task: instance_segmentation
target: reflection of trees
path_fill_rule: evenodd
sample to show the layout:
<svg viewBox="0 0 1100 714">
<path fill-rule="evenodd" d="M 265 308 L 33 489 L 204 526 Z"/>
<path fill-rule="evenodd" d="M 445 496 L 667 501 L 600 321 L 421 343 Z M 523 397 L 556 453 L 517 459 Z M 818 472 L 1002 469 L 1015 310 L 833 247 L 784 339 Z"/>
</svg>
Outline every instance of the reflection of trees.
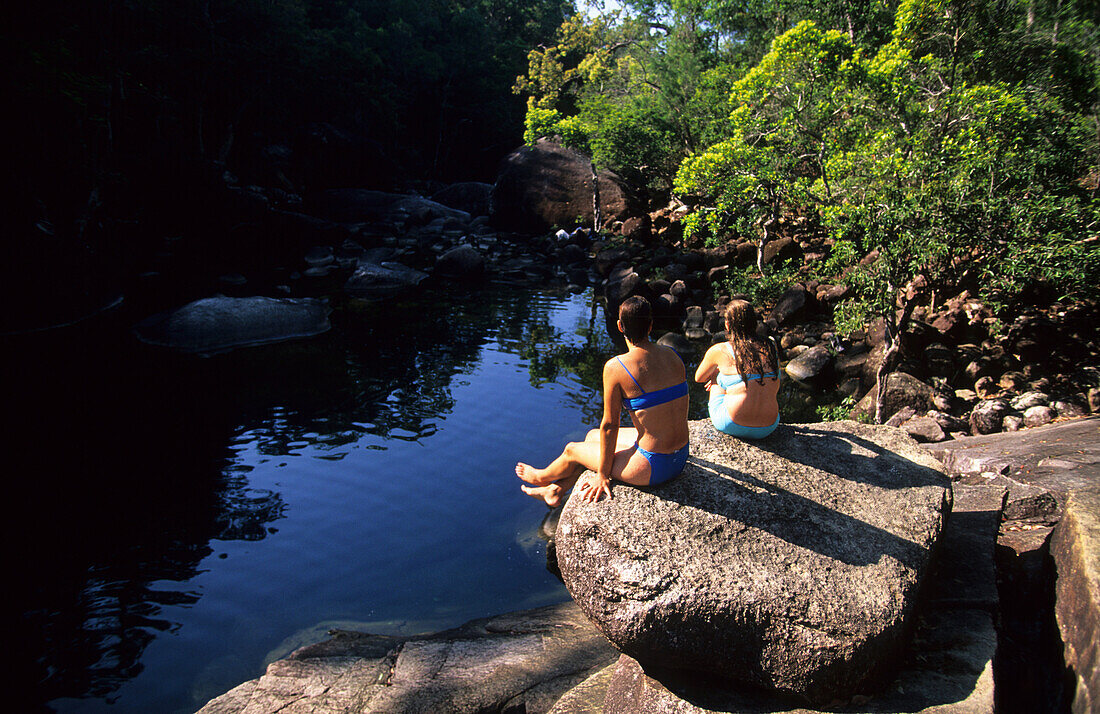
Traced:
<svg viewBox="0 0 1100 714">
<path fill-rule="evenodd" d="M 454 377 L 472 372 L 487 346 L 528 359 L 533 386 L 559 381 L 590 422 L 599 419 L 602 364 L 616 349 L 599 325 L 597 307 L 564 323 L 559 301 L 525 290 L 462 292 L 435 290 L 402 300 L 371 304 L 354 301 L 336 305 L 333 332 L 313 340 L 238 351 L 207 359 L 178 356 L 133 345 L 123 350 L 120 337 L 43 335 L 11 346 L 20 382 L 6 387 L 5 402 L 21 424 L 9 434 L 25 458 L 11 473 L 24 474 L 14 495 L 21 511 L 12 545 L 16 553 L 17 641 L 29 643 L 25 674 L 40 705 L 56 697 L 109 697 L 124 681 L 140 672 L 142 652 L 157 635 L 177 628 L 166 608 L 195 603 L 200 595 L 180 585 L 194 577 L 215 540 L 261 540 L 286 508 L 279 494 L 250 488 L 247 465 L 234 462 L 233 443 L 247 442 L 264 455 L 288 455 L 307 447 L 320 458 L 342 458 L 344 447 L 370 435 L 387 439 L 419 439 L 431 435 L 454 406 Z"/>
</svg>

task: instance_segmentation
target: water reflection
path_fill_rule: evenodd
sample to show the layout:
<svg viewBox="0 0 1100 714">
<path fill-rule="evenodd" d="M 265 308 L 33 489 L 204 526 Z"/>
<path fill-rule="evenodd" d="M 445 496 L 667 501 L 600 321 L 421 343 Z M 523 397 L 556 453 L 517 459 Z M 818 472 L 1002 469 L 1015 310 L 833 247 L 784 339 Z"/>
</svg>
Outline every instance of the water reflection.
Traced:
<svg viewBox="0 0 1100 714">
<path fill-rule="evenodd" d="M 384 450 L 399 442 L 422 442 L 437 433 L 459 403 L 456 394 L 488 348 L 524 358 L 531 386 L 561 384 L 563 401 L 584 414 L 577 428 L 599 421 L 601 366 L 615 349 L 590 298 L 583 311 L 561 311 L 560 300 L 524 290 L 454 293 L 440 290 L 405 300 L 376 303 L 353 301 L 335 305 L 332 332 L 311 341 L 244 350 L 210 358 L 182 357 L 138 345 L 129 338 L 126 321 L 22 339 L 4 345 L 19 379 L 5 385 L 5 402 L 18 421 L 8 432 L 14 504 L 20 504 L 13 526 L 16 638 L 30 649 L 17 674 L 32 684 L 30 710 L 40 710 L 67 697 L 116 701 L 113 711 L 137 711 L 118 693 L 125 682 L 141 676 L 145 650 L 162 635 L 179 632 L 172 613 L 199 604 L 203 591 L 192 584 L 219 542 L 263 540 L 278 530 L 289 506 L 279 487 L 257 487 L 252 466 L 241 461 L 235 449 L 242 443 L 276 464 L 305 452 L 321 460 L 340 461 L 355 447 Z M 484 396 L 491 410 L 494 394 Z"/>
</svg>

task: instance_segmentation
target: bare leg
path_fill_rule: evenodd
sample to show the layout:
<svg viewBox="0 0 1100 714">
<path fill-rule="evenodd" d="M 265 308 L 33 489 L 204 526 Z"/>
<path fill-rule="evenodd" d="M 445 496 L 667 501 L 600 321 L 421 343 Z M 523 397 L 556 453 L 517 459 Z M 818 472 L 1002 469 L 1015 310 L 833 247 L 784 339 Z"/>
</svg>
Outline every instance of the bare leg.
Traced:
<svg viewBox="0 0 1100 714">
<path fill-rule="evenodd" d="M 536 486 L 544 486 L 562 479 L 571 477 L 575 480 L 585 469 L 597 470 L 599 466 L 599 429 L 592 429 L 588 433 L 584 442 L 569 442 L 560 456 L 544 468 L 540 469 L 522 462 L 517 463 L 515 469 L 517 476 L 526 482 Z M 632 448 L 637 436 L 637 429 L 625 427 L 620 429 L 616 445 L 616 453 Z"/>
<path fill-rule="evenodd" d="M 550 508 L 555 508 L 561 504 L 578 479 L 580 475 L 564 478 L 541 487 L 521 486 L 521 490 L 528 495 L 538 498 L 542 498 Z"/>
</svg>

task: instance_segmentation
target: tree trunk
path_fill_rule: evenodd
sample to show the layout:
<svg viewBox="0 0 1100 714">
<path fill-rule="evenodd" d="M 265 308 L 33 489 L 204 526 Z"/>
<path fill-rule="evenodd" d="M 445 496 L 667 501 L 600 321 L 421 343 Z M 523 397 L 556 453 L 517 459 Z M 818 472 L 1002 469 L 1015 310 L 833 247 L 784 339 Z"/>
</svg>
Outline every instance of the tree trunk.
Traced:
<svg viewBox="0 0 1100 714">
<path fill-rule="evenodd" d="M 887 348 L 880 366 L 876 374 L 876 384 L 877 390 L 875 408 L 875 424 L 883 424 L 890 415 L 884 414 L 885 406 L 884 396 L 886 389 L 888 376 L 897 362 L 900 354 L 901 337 L 907 326 L 916 303 L 914 299 L 903 297 L 903 305 L 900 315 L 895 311 L 886 319 L 886 344 Z"/>
<path fill-rule="evenodd" d="M 592 192 L 593 194 L 593 231 L 599 232 L 601 225 L 601 206 L 599 184 L 597 170 L 595 164 L 591 162 L 590 167 L 592 176 L 593 186 Z"/>
</svg>

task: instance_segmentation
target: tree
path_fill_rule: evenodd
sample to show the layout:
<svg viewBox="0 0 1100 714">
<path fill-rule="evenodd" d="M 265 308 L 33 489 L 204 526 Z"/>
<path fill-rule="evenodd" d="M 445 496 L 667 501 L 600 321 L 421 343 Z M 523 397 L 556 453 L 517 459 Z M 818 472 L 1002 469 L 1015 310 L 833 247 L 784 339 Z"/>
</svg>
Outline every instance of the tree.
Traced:
<svg viewBox="0 0 1100 714">
<path fill-rule="evenodd" d="M 1089 58 L 1069 47 L 1048 56 L 1051 80 L 1044 87 L 1014 76 L 1005 65 L 984 58 L 983 7 L 978 3 L 953 3 L 942 0 L 905 0 L 898 8 L 890 41 L 873 53 L 856 46 L 847 35 L 804 22 L 777 38 L 761 62 L 733 87 L 730 137 L 685 161 L 677 177 L 677 190 L 697 197 L 699 205 L 687 222 L 690 230 L 721 238 L 726 229 L 767 234 L 778 205 L 818 215 L 834 246 L 829 268 L 852 286 L 855 298 L 843 305 L 837 320 L 850 328 L 876 314 L 888 319 L 888 351 L 879 375 L 880 394 L 915 302 L 925 292 L 971 280 L 991 304 L 1004 306 L 1023 284 L 1043 280 L 1071 296 L 1095 295 L 1100 277 L 1100 253 L 1096 240 L 1100 206 L 1087 180 L 1096 158 L 1096 135 L 1060 76 L 1089 75 Z"/>
</svg>

